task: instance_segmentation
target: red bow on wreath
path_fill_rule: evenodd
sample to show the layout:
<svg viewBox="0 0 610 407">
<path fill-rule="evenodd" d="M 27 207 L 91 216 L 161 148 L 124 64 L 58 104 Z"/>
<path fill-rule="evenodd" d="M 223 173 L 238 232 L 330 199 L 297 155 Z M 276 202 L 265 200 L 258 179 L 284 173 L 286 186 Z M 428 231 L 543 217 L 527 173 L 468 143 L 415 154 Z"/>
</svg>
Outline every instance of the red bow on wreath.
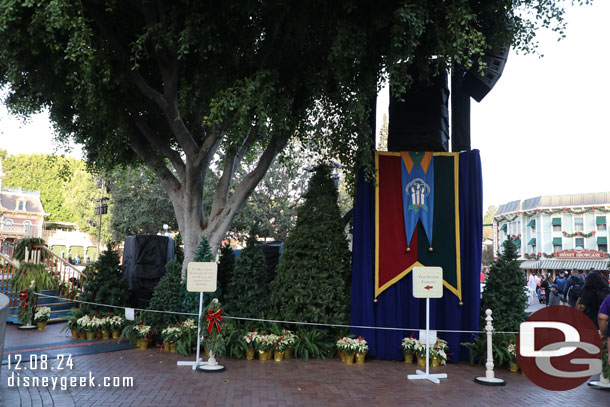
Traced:
<svg viewBox="0 0 610 407">
<path fill-rule="evenodd" d="M 208 310 L 208 316 L 206 317 L 206 321 L 209 321 L 208 327 L 207 332 L 208 330 L 208 334 L 210 334 L 215 324 L 217 328 L 219 333 L 221 333 L 222 327 L 221 329 L 220 322 L 221 322 L 223 318 L 221 315 L 223 312 L 222 308 L 215 312 L 212 310 Z"/>
<path fill-rule="evenodd" d="M 19 292 L 19 297 L 21 301 L 21 305 L 22 307 L 26 307 L 27 305 L 28 292 L 27 290 L 23 290 Z"/>
</svg>

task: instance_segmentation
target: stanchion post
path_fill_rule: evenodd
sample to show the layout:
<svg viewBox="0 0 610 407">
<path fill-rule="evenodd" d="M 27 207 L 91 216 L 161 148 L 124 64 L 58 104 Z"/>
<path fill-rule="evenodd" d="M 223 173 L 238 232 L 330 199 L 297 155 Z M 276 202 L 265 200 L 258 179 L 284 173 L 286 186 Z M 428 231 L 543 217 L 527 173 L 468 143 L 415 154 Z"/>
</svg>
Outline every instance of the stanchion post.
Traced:
<svg viewBox="0 0 610 407">
<path fill-rule="evenodd" d="M 505 380 L 501 379 L 495 377 L 493 367 L 494 369 L 493 354 L 493 345 L 492 341 L 493 329 L 492 320 L 493 322 L 492 314 L 492 310 L 488 309 L 484 312 L 486 312 L 486 327 L 485 325 L 487 351 L 486 370 L 485 377 L 477 377 L 474 379 L 476 383 L 492 386 L 502 386 L 506 384 Z"/>
</svg>

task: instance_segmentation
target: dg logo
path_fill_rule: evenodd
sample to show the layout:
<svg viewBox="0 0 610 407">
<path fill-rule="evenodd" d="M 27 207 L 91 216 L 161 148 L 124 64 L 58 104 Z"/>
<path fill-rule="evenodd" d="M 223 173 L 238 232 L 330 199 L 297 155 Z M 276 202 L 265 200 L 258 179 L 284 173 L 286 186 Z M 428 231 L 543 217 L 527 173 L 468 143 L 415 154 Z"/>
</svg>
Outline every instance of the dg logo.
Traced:
<svg viewBox="0 0 610 407">
<path fill-rule="evenodd" d="M 548 390 L 561 391 L 573 389 L 584 383 L 593 375 L 601 372 L 602 367 L 601 356 L 601 342 L 598 330 L 590 319 L 581 312 L 566 306 L 552 306 L 541 309 L 530 316 L 525 322 L 521 324 L 517 341 L 517 357 L 518 363 L 524 374 L 535 384 Z"/>
</svg>

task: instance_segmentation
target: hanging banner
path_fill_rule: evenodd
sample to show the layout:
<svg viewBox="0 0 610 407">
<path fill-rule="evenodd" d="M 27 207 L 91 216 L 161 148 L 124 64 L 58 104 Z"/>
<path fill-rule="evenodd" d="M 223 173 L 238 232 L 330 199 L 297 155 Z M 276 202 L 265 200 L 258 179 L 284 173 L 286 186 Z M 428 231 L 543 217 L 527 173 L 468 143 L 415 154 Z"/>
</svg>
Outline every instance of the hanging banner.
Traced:
<svg viewBox="0 0 610 407">
<path fill-rule="evenodd" d="M 415 266 L 437 266 L 443 268 L 443 285 L 461 300 L 459 192 L 459 153 L 401 153 L 377 152 L 375 156 L 376 173 L 375 206 L 375 297 L 408 274 Z M 405 171 L 410 177 L 404 176 Z"/>
</svg>

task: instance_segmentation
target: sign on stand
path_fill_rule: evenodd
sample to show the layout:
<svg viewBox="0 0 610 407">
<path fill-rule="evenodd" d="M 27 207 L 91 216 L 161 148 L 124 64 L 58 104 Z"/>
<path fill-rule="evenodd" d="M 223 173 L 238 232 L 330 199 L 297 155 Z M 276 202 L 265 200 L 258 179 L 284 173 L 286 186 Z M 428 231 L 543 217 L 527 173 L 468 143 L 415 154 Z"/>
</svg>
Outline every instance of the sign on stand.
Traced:
<svg viewBox="0 0 610 407">
<path fill-rule="evenodd" d="M 442 298 L 443 294 L 443 272 L 441 267 L 414 267 L 412 271 L 413 277 L 413 296 L 416 298 L 426 298 L 426 331 L 420 331 L 420 340 L 424 338 L 426 345 L 426 371 L 416 370 L 416 374 L 412 375 L 408 375 L 408 379 L 413 380 L 426 379 L 438 384 L 441 378 L 447 378 L 447 374 L 443 373 L 437 374 L 429 374 L 430 356 L 430 346 L 434 344 L 431 337 L 436 338 L 436 332 L 429 329 L 430 305 L 430 298 Z"/>
<path fill-rule="evenodd" d="M 197 333 L 197 342 L 196 359 L 194 362 L 186 361 L 178 361 L 176 365 L 183 366 L 192 366 L 193 371 L 201 366 L 207 368 L 208 362 L 201 361 L 200 354 L 201 330 L 202 323 L 201 319 L 203 304 L 203 292 L 215 292 L 217 289 L 217 264 L 214 262 L 190 262 L 187 266 L 187 291 L 200 293 L 198 322 Z M 210 366 L 210 370 L 221 370 L 225 367 L 217 364 L 214 366 Z"/>
</svg>

